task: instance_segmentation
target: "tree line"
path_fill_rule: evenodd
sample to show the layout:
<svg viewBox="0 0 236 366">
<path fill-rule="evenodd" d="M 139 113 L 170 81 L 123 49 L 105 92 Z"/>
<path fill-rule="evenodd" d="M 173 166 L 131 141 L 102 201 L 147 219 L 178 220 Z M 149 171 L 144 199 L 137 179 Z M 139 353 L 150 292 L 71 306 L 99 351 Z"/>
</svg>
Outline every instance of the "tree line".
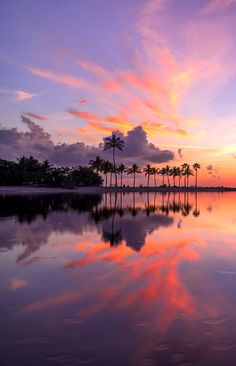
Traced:
<svg viewBox="0 0 236 366">
<path fill-rule="evenodd" d="M 27 157 L 22 155 L 16 162 L 0 159 L 0 185 L 5 186 L 14 185 L 12 186 L 31 185 L 40 185 L 62 187 L 85 186 L 98 186 L 102 185 L 102 177 L 90 167 L 84 166 L 79 166 L 70 168 L 68 167 L 57 167 L 47 161 L 40 162 L 32 156 Z"/>
<path fill-rule="evenodd" d="M 195 185 L 197 188 L 198 180 L 198 171 L 200 168 L 200 164 L 196 163 L 191 167 L 189 164 L 185 163 L 178 167 L 171 167 L 167 165 L 161 168 L 154 167 L 148 164 L 142 169 L 135 163 L 128 167 L 123 164 L 116 165 L 116 158 L 115 154 L 117 150 L 123 151 L 124 147 L 124 142 L 120 137 L 113 133 L 111 137 L 105 137 L 104 142 L 103 151 L 112 150 L 112 161 L 101 159 L 98 155 L 94 160 L 90 160 L 88 166 L 83 166 L 79 165 L 71 168 L 67 167 L 58 167 L 46 161 L 40 162 L 32 156 L 27 157 L 23 156 L 17 159 L 17 161 L 0 160 L 0 185 L 38 185 L 66 187 L 79 186 L 100 186 L 104 184 L 105 187 L 112 186 L 112 180 L 114 175 L 115 181 L 114 187 L 118 187 L 118 175 L 120 178 L 119 186 L 123 187 L 123 179 L 125 174 L 133 176 L 133 187 L 136 187 L 136 176 L 143 173 L 147 179 L 147 186 L 149 187 L 152 176 L 156 188 L 157 186 L 157 176 L 162 176 L 162 186 L 177 186 L 181 187 L 181 179 L 183 182 L 183 187 L 189 187 L 189 177 L 195 175 Z M 99 173 L 105 175 L 103 180 Z"/>
<path fill-rule="evenodd" d="M 112 180 L 113 174 L 115 177 L 115 188 L 118 184 L 117 174 L 120 176 L 120 186 L 123 187 L 123 177 L 125 173 L 128 175 L 133 175 L 133 187 L 137 186 L 136 185 L 136 178 L 137 174 L 145 173 L 144 174 L 147 179 L 147 186 L 150 187 L 150 179 L 153 175 L 155 188 L 157 186 L 157 177 L 158 175 L 162 176 L 162 186 L 171 186 L 170 176 L 173 178 L 173 186 L 176 186 L 176 180 L 178 180 L 178 186 L 181 187 L 181 180 L 183 177 L 184 183 L 183 182 L 184 187 L 189 187 L 189 177 L 195 175 L 195 188 L 198 184 L 198 171 L 200 168 L 200 164 L 196 162 L 191 167 L 189 164 L 185 163 L 178 167 L 177 166 L 171 167 L 167 165 L 161 168 L 153 167 L 148 163 L 142 170 L 137 164 L 132 164 L 132 167 L 127 167 L 123 164 L 116 165 L 115 156 L 116 149 L 117 150 L 123 151 L 124 147 L 124 141 L 113 133 L 111 137 L 105 138 L 104 143 L 103 151 L 112 150 L 112 157 L 113 163 L 108 160 L 104 160 L 97 156 L 94 160 L 90 160 L 89 165 L 97 174 L 103 173 L 105 177 L 105 187 L 109 186 L 108 185 L 108 176 L 109 174 L 110 181 L 109 185 L 112 186 Z"/>
</svg>

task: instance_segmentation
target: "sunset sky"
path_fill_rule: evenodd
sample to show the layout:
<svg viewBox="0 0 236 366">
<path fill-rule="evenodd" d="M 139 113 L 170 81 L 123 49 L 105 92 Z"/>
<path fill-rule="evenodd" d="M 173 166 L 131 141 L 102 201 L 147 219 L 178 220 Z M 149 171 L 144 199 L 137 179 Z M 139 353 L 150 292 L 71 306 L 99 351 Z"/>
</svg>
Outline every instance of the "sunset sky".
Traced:
<svg viewBox="0 0 236 366">
<path fill-rule="evenodd" d="M 142 166 L 148 162 L 157 166 L 199 162 L 202 167 L 198 178 L 202 185 L 225 185 L 236 186 L 236 108 L 235 104 L 236 86 L 236 49 L 235 38 L 236 0 L 57 0 L 21 0 L 1 0 L 0 23 L 0 158 L 13 159 L 23 154 L 32 154 L 40 159 L 47 158 L 56 164 L 84 164 L 100 153 L 99 144 L 115 130 L 126 141 L 126 150 L 117 159 L 129 164 L 134 161 Z M 21 114 L 32 121 L 21 123 Z"/>
</svg>

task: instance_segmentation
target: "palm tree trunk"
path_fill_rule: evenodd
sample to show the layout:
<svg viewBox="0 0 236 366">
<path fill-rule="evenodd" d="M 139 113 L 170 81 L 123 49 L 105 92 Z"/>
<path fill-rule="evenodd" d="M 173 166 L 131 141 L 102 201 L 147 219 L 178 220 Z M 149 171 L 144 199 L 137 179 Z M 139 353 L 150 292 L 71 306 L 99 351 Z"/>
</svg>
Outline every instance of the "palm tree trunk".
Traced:
<svg viewBox="0 0 236 366">
<path fill-rule="evenodd" d="M 121 186 L 122 188 L 123 179 L 123 175 L 121 171 Z"/>
<path fill-rule="evenodd" d="M 164 186 L 164 175 L 163 173 L 162 185 Z"/>
<path fill-rule="evenodd" d="M 105 187 L 107 187 L 107 172 L 105 175 Z"/>
<path fill-rule="evenodd" d="M 173 176 L 174 185 L 175 187 L 175 176 Z"/>
<path fill-rule="evenodd" d="M 179 175 L 179 189 L 180 187 L 181 175 L 180 177 Z"/>
<path fill-rule="evenodd" d="M 197 187 L 197 168 L 195 171 L 195 187 Z"/>
<path fill-rule="evenodd" d="M 112 171 L 110 174 L 110 188 L 112 185 Z"/>
<path fill-rule="evenodd" d="M 157 186 L 156 183 L 156 174 L 154 174 L 154 176 L 155 188 Z"/>
<path fill-rule="evenodd" d="M 149 187 L 149 173 L 148 175 L 148 189 Z"/>
<path fill-rule="evenodd" d="M 115 148 L 113 148 L 113 162 L 115 177 L 115 187 L 117 187 L 117 174 L 116 170 L 115 157 Z"/>
<path fill-rule="evenodd" d="M 133 186 L 134 188 L 135 186 L 135 171 L 134 173 Z"/>
</svg>

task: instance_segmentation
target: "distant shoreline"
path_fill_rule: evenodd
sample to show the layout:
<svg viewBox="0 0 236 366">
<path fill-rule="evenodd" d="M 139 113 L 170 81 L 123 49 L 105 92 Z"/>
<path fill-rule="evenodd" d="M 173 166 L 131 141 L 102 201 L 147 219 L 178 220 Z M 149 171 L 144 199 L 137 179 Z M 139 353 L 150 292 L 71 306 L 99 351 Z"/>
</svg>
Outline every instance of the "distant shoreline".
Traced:
<svg viewBox="0 0 236 366">
<path fill-rule="evenodd" d="M 55 194 L 70 193 L 79 193 L 96 194 L 109 193 L 120 192 L 131 193 L 135 192 L 140 193 L 151 192 L 166 193 L 191 192 L 189 193 L 200 192 L 236 192 L 236 187 L 190 187 L 186 188 L 182 187 L 135 187 L 96 187 L 92 186 L 84 187 L 66 188 L 56 187 L 16 186 L 0 186 L 0 195 L 19 194 Z"/>
</svg>

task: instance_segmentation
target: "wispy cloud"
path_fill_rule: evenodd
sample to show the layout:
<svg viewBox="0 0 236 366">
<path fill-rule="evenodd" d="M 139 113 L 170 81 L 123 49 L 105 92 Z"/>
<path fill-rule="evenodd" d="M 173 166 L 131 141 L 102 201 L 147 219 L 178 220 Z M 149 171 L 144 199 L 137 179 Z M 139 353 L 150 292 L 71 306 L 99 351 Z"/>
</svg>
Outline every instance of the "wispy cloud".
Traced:
<svg viewBox="0 0 236 366">
<path fill-rule="evenodd" d="M 34 94 L 21 90 L 17 90 L 16 92 L 17 100 L 20 101 L 21 101 L 25 100 L 30 99 L 36 96 L 36 94 Z"/>
<path fill-rule="evenodd" d="M 13 102 L 14 101 L 22 101 L 30 99 L 40 95 L 44 93 L 45 92 L 37 93 L 32 93 L 22 90 L 9 90 L 2 88 L 0 88 L 0 93 L 5 94 L 11 95 L 14 96 Z"/>
<path fill-rule="evenodd" d="M 23 112 L 23 115 L 31 118 L 34 119 L 42 121 L 47 119 L 47 118 L 39 114 L 34 113 L 30 112 Z"/>
<path fill-rule="evenodd" d="M 16 290 L 24 287 L 28 285 L 28 282 L 26 280 L 15 277 L 14 277 L 9 280 L 9 286 L 11 290 Z"/>
<path fill-rule="evenodd" d="M 201 13 L 204 14 L 208 14 L 218 12 L 220 12 L 226 9 L 233 4 L 235 4 L 236 2 L 236 0 L 211 0 L 207 5 L 202 8 Z"/>
<path fill-rule="evenodd" d="M 55 82 L 64 85 L 68 87 L 77 88 L 86 88 L 89 84 L 83 79 L 82 78 L 69 75 L 60 75 L 56 73 L 51 71 L 28 67 L 27 70 L 31 73 L 39 77 L 44 78 L 53 82 Z"/>
</svg>

